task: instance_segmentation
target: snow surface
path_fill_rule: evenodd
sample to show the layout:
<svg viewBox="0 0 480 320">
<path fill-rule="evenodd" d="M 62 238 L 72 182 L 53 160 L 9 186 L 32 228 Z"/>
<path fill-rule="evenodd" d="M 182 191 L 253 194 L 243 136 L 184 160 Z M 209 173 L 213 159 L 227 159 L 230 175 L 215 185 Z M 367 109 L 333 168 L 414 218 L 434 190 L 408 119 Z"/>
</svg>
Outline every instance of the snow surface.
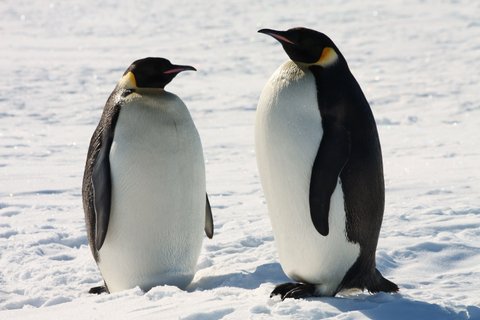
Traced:
<svg viewBox="0 0 480 320">
<path fill-rule="evenodd" d="M 2 75 L 0 83 L 0 319 L 117 319 L 362 319 L 480 319 L 480 94 L 480 2 L 475 0 L 297 1 L 112 1 L 52 2 L 24 0 L 0 1 L 0 64 Z M 386 186 L 386 211 L 377 253 L 378 269 L 401 288 L 398 294 L 345 293 L 337 297 L 282 301 L 267 298 L 274 285 L 287 280 L 279 265 L 256 166 L 253 142 L 253 128 L 256 104 L 262 88 L 270 75 L 287 58 L 280 45 L 270 38 L 255 32 L 261 28 L 285 29 L 302 25 L 326 32 L 341 49 L 370 102 L 378 124 L 384 157 Z M 133 289 L 115 294 L 95 296 L 86 293 L 90 287 L 101 283 L 100 275 L 88 248 L 81 204 L 81 181 L 88 143 L 106 99 L 124 70 L 133 60 L 148 56 L 163 56 L 175 63 L 195 65 L 199 72 L 179 75 L 167 89 L 182 97 L 190 109 L 201 136 L 207 161 L 207 186 L 213 208 L 216 232 L 213 240 L 205 239 L 195 279 L 186 292 L 174 287 L 157 287 L 146 293 Z"/>
</svg>

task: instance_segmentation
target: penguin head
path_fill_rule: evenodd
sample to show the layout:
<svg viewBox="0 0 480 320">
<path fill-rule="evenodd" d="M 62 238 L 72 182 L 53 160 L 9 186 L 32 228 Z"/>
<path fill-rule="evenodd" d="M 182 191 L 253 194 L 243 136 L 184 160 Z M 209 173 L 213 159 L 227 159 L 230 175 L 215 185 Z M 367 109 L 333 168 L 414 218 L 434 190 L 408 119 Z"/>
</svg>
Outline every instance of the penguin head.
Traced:
<svg viewBox="0 0 480 320">
<path fill-rule="evenodd" d="M 294 28 L 284 31 L 280 31 L 269 29 L 262 29 L 257 32 L 263 33 L 271 36 L 281 43 L 285 51 L 292 61 L 298 64 L 309 66 L 318 66 L 326 68 L 335 64 L 341 59 L 344 60 L 338 49 L 330 38 L 323 33 L 310 29 L 300 27 L 298 28 Z"/>
<path fill-rule="evenodd" d="M 119 85 L 125 89 L 135 90 L 136 89 L 164 89 L 167 84 L 179 73 L 183 71 L 190 70 L 197 71 L 194 67 L 186 65 L 174 65 L 168 59 L 153 57 L 147 57 L 149 58 L 140 59 L 135 61 L 128 67 L 119 83 Z"/>
</svg>

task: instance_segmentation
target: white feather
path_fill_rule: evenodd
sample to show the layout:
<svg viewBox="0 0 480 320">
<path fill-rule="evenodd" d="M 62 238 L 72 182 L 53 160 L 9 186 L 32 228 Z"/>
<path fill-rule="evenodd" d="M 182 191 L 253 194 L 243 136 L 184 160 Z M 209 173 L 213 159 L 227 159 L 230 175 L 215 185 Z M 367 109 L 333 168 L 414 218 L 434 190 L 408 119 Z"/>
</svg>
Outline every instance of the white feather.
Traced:
<svg viewBox="0 0 480 320">
<path fill-rule="evenodd" d="M 202 148 L 199 136 L 186 106 L 176 95 L 161 90 L 150 90 L 141 95 L 134 93 L 128 97 L 128 101 L 122 108 L 116 125 L 114 138 L 110 153 L 110 159 L 112 179 L 112 204 L 109 224 L 106 239 L 99 253 L 99 267 L 110 291 L 117 291 L 138 286 L 146 291 L 156 285 L 167 284 L 185 288 L 193 278 L 202 243 L 205 212 L 205 172 Z"/>
<path fill-rule="evenodd" d="M 255 131 L 256 154 L 259 171 L 282 268 L 289 277 L 297 281 L 316 284 L 317 293 L 323 295 L 333 295 L 343 277 L 358 257 L 360 250 L 359 245 L 348 241 L 346 235 L 346 220 L 343 193 L 339 182 L 331 198 L 329 217 L 329 234 L 325 238 L 316 230 L 312 223 L 309 206 L 309 191 L 312 168 L 322 136 L 321 116 L 318 107 L 314 75 L 306 68 L 301 68 L 289 60 L 278 68 L 269 80 L 262 92 L 257 109 Z"/>
</svg>

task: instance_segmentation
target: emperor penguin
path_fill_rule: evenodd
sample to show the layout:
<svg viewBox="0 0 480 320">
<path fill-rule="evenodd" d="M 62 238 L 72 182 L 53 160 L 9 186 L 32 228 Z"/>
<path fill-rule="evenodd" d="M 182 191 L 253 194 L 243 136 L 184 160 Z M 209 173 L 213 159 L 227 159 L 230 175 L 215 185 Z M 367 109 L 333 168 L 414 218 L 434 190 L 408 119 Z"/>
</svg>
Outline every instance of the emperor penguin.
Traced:
<svg viewBox="0 0 480 320">
<path fill-rule="evenodd" d="M 307 28 L 295 28 L 285 31 L 263 29 L 258 31 L 279 41 L 291 60 L 284 63 L 274 72 L 263 89 L 257 107 L 255 125 L 255 146 L 258 168 L 281 265 L 287 276 L 296 282 L 277 285 L 270 296 L 280 295 L 282 300 L 286 298 L 302 298 L 312 296 L 335 296 L 340 290 L 357 288 L 371 292 L 398 292 L 397 285 L 383 277 L 376 268 L 375 255 L 384 209 L 384 184 L 381 149 L 375 121 L 368 103 L 359 85 L 349 69 L 346 60 L 332 40 L 324 34 Z"/>
<path fill-rule="evenodd" d="M 101 119 L 90 141 L 84 174 L 82 191 L 87 233 L 89 244 L 106 286 L 90 288 L 90 293 L 115 292 L 139 286 L 144 292 L 157 285 L 173 285 L 183 289 L 189 284 L 194 276 L 203 238 L 203 230 L 210 239 L 213 235 L 213 219 L 206 188 L 204 156 L 199 135 L 187 107 L 179 97 L 165 90 L 165 86 L 179 73 L 188 70 L 197 71 L 193 66 L 175 65 L 166 59 L 149 57 L 135 61 L 129 66 L 106 102 Z"/>
</svg>

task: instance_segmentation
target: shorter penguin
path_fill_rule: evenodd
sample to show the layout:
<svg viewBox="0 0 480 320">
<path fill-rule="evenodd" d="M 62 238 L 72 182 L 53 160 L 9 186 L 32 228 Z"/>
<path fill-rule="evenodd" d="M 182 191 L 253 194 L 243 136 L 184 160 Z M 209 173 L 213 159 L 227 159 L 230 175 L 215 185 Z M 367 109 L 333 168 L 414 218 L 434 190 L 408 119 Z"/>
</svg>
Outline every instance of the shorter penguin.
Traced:
<svg viewBox="0 0 480 320">
<path fill-rule="evenodd" d="M 263 29 L 258 32 L 271 36 L 280 42 L 291 60 L 280 66 L 269 79 L 262 92 L 256 111 L 255 142 L 258 167 L 281 264 L 284 271 L 295 283 L 288 283 L 277 286 L 270 296 L 280 295 L 282 299 L 315 296 L 333 296 L 343 289 L 357 288 L 375 292 L 381 291 L 394 292 L 399 291 L 397 285 L 383 277 L 376 268 L 375 255 L 384 209 L 384 184 L 381 149 L 375 122 L 369 105 L 360 87 L 349 69 L 345 59 L 335 44 L 324 34 L 307 28 L 295 28 L 285 31 Z"/>
<path fill-rule="evenodd" d="M 200 138 L 187 107 L 178 96 L 163 89 L 179 72 L 196 69 L 190 66 L 174 65 L 164 58 L 145 58 L 133 62 L 125 72 L 107 101 L 102 116 L 90 142 L 84 174 L 82 192 L 88 238 L 90 247 L 104 280 L 105 286 L 91 288 L 90 293 L 114 292 L 139 286 L 144 292 L 157 285 L 174 285 L 183 289 L 190 283 L 195 273 L 196 264 L 201 250 L 203 228 L 210 239 L 213 235 L 213 219 L 206 191 L 205 166 Z"/>
</svg>

